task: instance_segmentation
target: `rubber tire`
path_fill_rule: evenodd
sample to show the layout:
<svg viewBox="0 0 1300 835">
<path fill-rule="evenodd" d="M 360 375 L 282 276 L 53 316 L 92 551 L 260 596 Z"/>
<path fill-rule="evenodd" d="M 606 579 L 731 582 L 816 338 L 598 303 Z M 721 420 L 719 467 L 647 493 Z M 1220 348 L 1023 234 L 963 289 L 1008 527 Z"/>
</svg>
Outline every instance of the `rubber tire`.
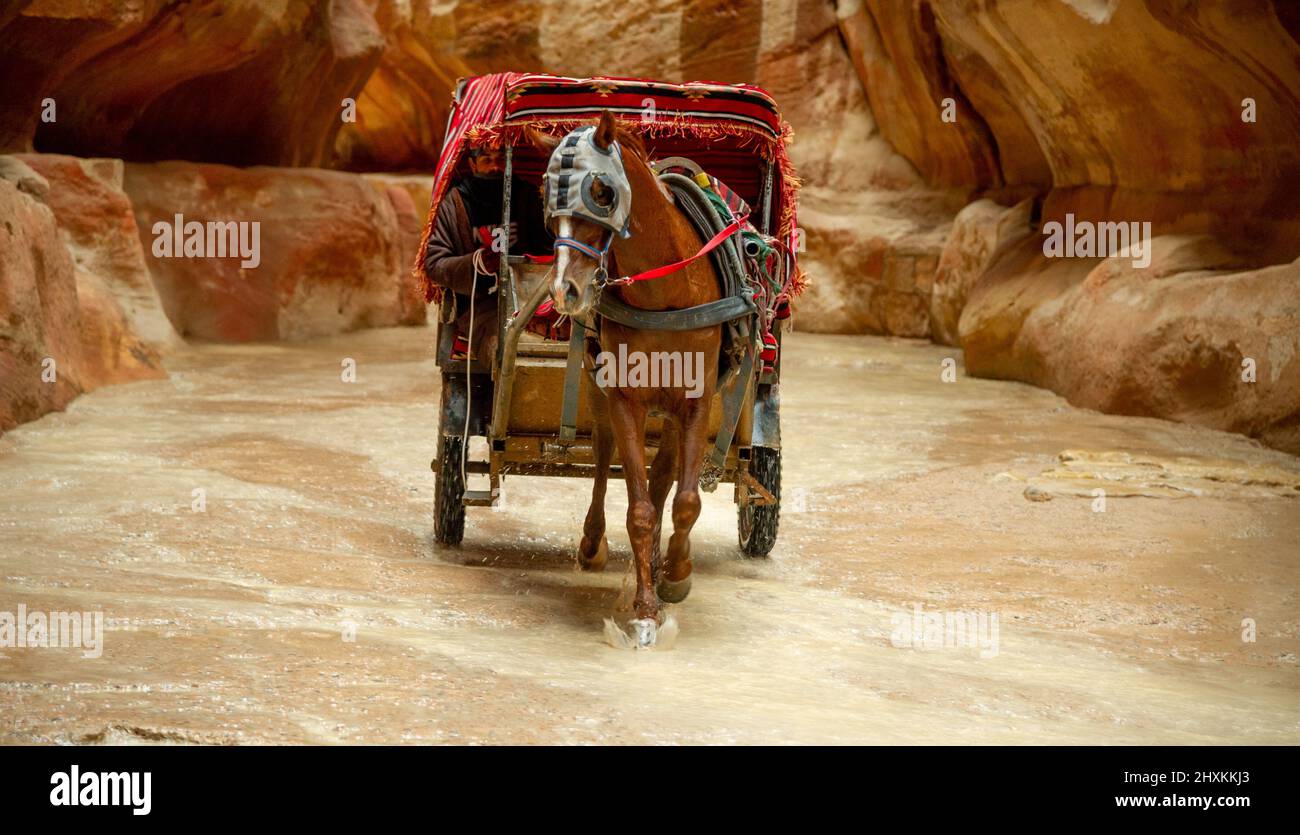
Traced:
<svg viewBox="0 0 1300 835">
<path fill-rule="evenodd" d="M 457 545 L 463 540 L 466 510 L 463 501 L 465 486 L 460 465 L 464 455 L 463 438 L 456 436 L 443 436 L 439 458 L 440 466 L 436 484 L 435 515 L 435 537 L 437 542 L 447 545 Z"/>
<path fill-rule="evenodd" d="M 745 555 L 751 557 L 767 557 L 776 543 L 779 521 L 780 503 L 781 461 L 780 450 L 761 447 L 752 447 L 749 468 L 751 475 L 777 499 L 775 504 L 763 506 L 745 505 L 739 508 L 738 517 L 739 544 Z"/>
</svg>

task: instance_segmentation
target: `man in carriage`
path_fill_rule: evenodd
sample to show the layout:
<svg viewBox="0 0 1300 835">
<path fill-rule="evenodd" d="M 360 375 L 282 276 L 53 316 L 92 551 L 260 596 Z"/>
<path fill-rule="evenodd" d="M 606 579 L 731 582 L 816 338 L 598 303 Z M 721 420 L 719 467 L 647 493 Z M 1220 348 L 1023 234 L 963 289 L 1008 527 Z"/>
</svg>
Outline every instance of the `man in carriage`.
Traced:
<svg viewBox="0 0 1300 835">
<path fill-rule="evenodd" d="M 423 255 L 424 270 L 434 284 L 465 298 L 464 310 L 457 318 L 456 356 L 467 354 L 475 358 L 490 356 L 495 352 L 496 328 L 496 298 L 492 293 L 503 253 L 549 255 L 554 241 L 543 224 L 539 188 L 512 176 L 511 191 L 512 220 L 503 234 L 496 231 L 502 227 L 504 158 L 499 148 L 471 147 L 468 154 L 469 174 L 452 183 L 437 212 Z M 469 299 L 472 295 L 474 301 L 473 318 L 479 325 L 471 329 Z M 540 321 L 533 329 L 544 334 L 545 325 Z"/>
</svg>

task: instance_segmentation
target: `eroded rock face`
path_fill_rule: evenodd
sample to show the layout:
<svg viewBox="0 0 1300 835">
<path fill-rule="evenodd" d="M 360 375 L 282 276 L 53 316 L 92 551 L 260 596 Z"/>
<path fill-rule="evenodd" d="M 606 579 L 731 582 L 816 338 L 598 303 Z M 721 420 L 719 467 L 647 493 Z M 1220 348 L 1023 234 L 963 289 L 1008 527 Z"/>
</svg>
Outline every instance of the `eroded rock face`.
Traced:
<svg viewBox="0 0 1300 835">
<path fill-rule="evenodd" d="M 52 209 L 43 202 L 58 190 L 58 178 L 52 184 L 15 157 L 0 157 L 0 294 L 0 432 L 49 412 L 60 410 L 81 393 L 103 385 L 166 375 L 154 347 L 143 341 L 100 275 L 75 263 L 66 243 L 69 236 L 60 226 Z"/>
<path fill-rule="evenodd" d="M 939 257 L 949 232 L 951 214 L 956 206 L 923 191 L 871 193 L 857 198 L 829 195 L 804 202 L 799 220 L 807 239 L 807 251 L 800 256 L 803 267 L 812 273 L 812 281 L 796 306 L 796 327 L 800 330 L 839 333 L 882 333 L 923 338 L 931 335 L 930 297 Z"/>
<path fill-rule="evenodd" d="M 400 243 L 400 264 L 407 265 L 415 262 L 430 205 L 434 178 L 426 175 L 402 175 L 366 174 L 365 179 L 384 194 L 391 204 L 397 218 Z M 402 306 L 401 322 L 411 324 L 423 323 L 426 318 L 427 304 L 421 292 L 399 292 L 399 300 Z M 400 287 L 408 286 L 405 271 L 393 276 L 393 283 Z"/>
<path fill-rule="evenodd" d="M 1245 433 L 1294 451 L 1300 402 L 1296 368 L 1296 258 L 1300 253 L 1300 192 L 1287 185 L 1300 179 L 1300 79 L 1297 16 L 1289 4 L 1252 0 L 1230 5 L 1135 2 L 933 0 L 915 3 L 840 0 L 840 25 L 885 136 L 930 184 L 975 187 L 998 200 L 974 202 L 958 215 L 939 262 L 929 303 L 931 337 L 963 346 L 968 373 L 1021 380 L 1054 389 L 1075 403 L 1105 411 L 1159 416 Z M 1148 223 L 1155 259 L 1144 268 L 1125 257 L 1048 258 L 1044 253 L 1044 223 L 1085 222 Z M 1039 209 L 1029 212 L 1003 209 L 1030 195 Z M 1257 366 L 1254 384 L 1240 379 L 1247 359 Z M 953 121 L 944 121 L 944 99 L 951 99 Z"/>
<path fill-rule="evenodd" d="M 213 341 L 252 341 L 307 338 L 359 329 L 423 322 L 424 305 L 412 303 L 416 285 L 406 277 L 410 253 L 391 191 L 352 174 L 314 169 L 239 168 L 175 162 L 126 165 L 125 188 L 130 197 L 151 273 L 169 319 L 182 336 Z M 225 236 L 225 255 L 212 245 Z M 180 218 L 180 247 L 177 243 L 177 214 Z"/>
<path fill-rule="evenodd" d="M 1144 213 L 1131 219 L 1166 223 L 1158 232 L 1199 232 L 1249 240 L 1266 247 L 1287 236 L 1293 249 L 1300 197 L 1276 187 L 1300 172 L 1300 67 L 1295 14 L 1287 3 L 1251 0 L 1228 4 L 1011 0 L 937 0 L 915 3 L 840 0 L 847 41 L 864 43 L 860 68 L 887 137 L 930 181 L 981 187 L 998 185 L 1079 190 L 1079 206 L 1098 201 L 1086 189 L 1101 189 L 1112 213 Z M 959 107 L 955 124 L 942 121 L 940 100 L 956 95 Z M 982 142 L 995 142 L 998 165 L 989 171 Z"/>
<path fill-rule="evenodd" d="M 959 200 L 940 218 L 898 202 L 881 215 L 899 222 L 879 225 L 871 213 L 852 219 L 861 195 L 878 190 L 916 189 L 920 203 L 934 202 L 923 179 L 881 136 L 844 43 L 833 6 L 823 0 L 634 0 L 600 0 L 580 8 L 559 0 L 501 3 L 472 0 L 436 4 L 376 2 L 266 4 L 237 0 L 178 6 L 155 0 L 125 5 L 35 0 L 10 20 L 2 35 L 19 46 L 0 58 L 0 77 L 13 78 L 23 94 L 0 109 L 0 146 L 149 161 L 177 159 L 245 165 L 317 165 L 358 170 L 430 170 L 437 158 L 454 82 L 463 75 L 529 67 L 567 75 L 622 75 L 759 83 L 775 95 L 796 132 L 791 154 L 803 177 L 819 187 L 805 195 L 808 272 L 823 290 L 805 301 L 800 328 L 841 331 L 876 330 L 923 333 L 926 299 L 900 279 L 873 274 L 879 292 L 852 292 L 862 260 L 840 255 L 846 234 L 852 253 L 890 253 L 898 233 L 904 275 L 919 256 L 923 274 L 939 254 L 942 233 Z M 41 121 L 43 99 L 54 100 L 56 121 Z M 355 121 L 345 120 L 344 98 L 355 100 Z"/>
<path fill-rule="evenodd" d="M 1029 198 L 1009 208 L 986 198 L 966 206 L 958 213 L 939 259 L 929 300 L 930 335 L 935 341 L 951 345 L 958 345 L 958 324 L 970 287 L 981 276 L 1005 247 L 1029 234 L 1033 203 Z"/>
<path fill-rule="evenodd" d="M 795 310 L 799 329 L 925 336 L 964 347 L 970 372 L 1033 381 L 1097 408 L 1192 420 L 1288 443 L 1287 342 L 1278 329 L 1287 324 L 1300 234 L 1300 15 L 1291 3 L 1253 0 L 1222 4 L 1137 0 L 596 0 L 578 7 L 563 0 L 404 2 L 381 0 L 299 3 L 27 0 L 0 11 L 0 75 L 13 93 L 0 102 L 0 146 L 152 161 L 179 158 L 246 165 L 313 165 L 362 171 L 429 171 L 438 153 L 453 82 L 460 76 L 509 69 L 758 83 L 773 92 L 796 131 L 790 153 L 806 182 L 800 219 L 811 286 Z M 418 319 L 421 313 L 377 277 L 393 264 L 404 273 L 428 190 L 385 177 L 347 185 L 316 172 L 276 175 L 160 163 L 136 178 L 149 220 L 256 207 L 275 250 L 251 278 L 224 263 L 208 276 L 185 261 L 154 262 L 167 314 L 188 334 L 217 339 L 270 339 Z M 1164 267 L 1115 271 L 1123 259 L 1043 257 L 1041 224 L 1065 219 L 1149 222 Z M 1260 354 L 1258 383 L 1244 395 L 1226 379 L 1249 351 Z M 1101 334 L 1114 344 L 1103 356 L 1073 343 Z M 57 121 L 42 121 L 46 97 L 57 105 Z M 344 120 L 343 99 L 356 100 L 356 121 Z M 130 308 L 116 277 L 105 286 Z M 67 237 L 76 255 L 86 231 Z M 1213 316 L 1201 296 L 1221 299 Z M 338 197 L 337 216 L 322 206 Z"/>
<path fill-rule="evenodd" d="M 76 273 L 78 302 L 80 311 L 80 339 L 82 350 L 80 381 L 86 391 L 106 385 L 123 383 L 166 376 L 162 359 L 156 347 L 141 337 L 136 328 L 136 322 L 123 308 L 114 289 L 104 281 L 101 275 L 78 268 Z"/>
<path fill-rule="evenodd" d="M 1129 255 L 1088 259 L 1056 259 L 1043 256 L 1040 240 L 1033 236 L 1012 247 L 972 288 L 958 328 L 968 374 L 1027 381 L 1063 394 L 1073 404 L 1111 413 L 1158 416 L 1246 434 L 1279 448 L 1300 454 L 1300 262 L 1248 270 L 1232 267 L 1235 257 L 1210 238 L 1166 235 L 1153 239 L 1151 265 L 1138 269 Z"/>
<path fill-rule="evenodd" d="M 881 125 L 884 136 L 934 184 L 944 186 L 991 188 L 1002 184 L 1002 175 L 993 140 L 983 118 L 973 109 L 945 62 L 945 41 L 941 38 L 933 6 L 929 3 L 900 3 L 889 0 L 838 0 L 837 7 L 840 29 L 855 69 L 869 96 L 873 112 L 886 117 Z"/>
<path fill-rule="evenodd" d="M 177 336 L 163 311 L 147 267 L 139 233 L 130 201 L 123 189 L 124 165 L 119 159 L 84 159 L 59 155 L 26 154 L 15 156 L 41 175 L 51 185 L 44 200 L 54 212 L 62 237 L 72 256 L 78 272 L 94 275 L 95 290 L 102 288 L 110 293 L 141 339 L 166 350 L 178 344 Z"/>
<path fill-rule="evenodd" d="M 23 191 L 11 180 L 0 179 L 0 237 L 3 241 L 4 258 L 0 258 L 0 364 L 0 431 L 64 407 L 84 389 L 78 373 L 82 353 L 78 335 L 80 317 L 72 259 L 60 239 L 52 210 Z"/>
<path fill-rule="evenodd" d="M 0 115 L 0 150 L 37 150 L 141 160 L 188 158 L 239 164 L 318 165 L 331 159 L 334 140 L 342 124 L 341 101 L 356 95 L 378 62 L 385 43 L 375 18 L 375 4 L 354 0 L 343 2 L 261 2 L 257 0 L 226 0 L 197 4 L 177 4 L 156 0 L 103 3 L 32 0 L 4 26 L 0 70 L 7 92 Z M 54 102 L 53 120 L 47 116 L 46 98 Z"/>
</svg>

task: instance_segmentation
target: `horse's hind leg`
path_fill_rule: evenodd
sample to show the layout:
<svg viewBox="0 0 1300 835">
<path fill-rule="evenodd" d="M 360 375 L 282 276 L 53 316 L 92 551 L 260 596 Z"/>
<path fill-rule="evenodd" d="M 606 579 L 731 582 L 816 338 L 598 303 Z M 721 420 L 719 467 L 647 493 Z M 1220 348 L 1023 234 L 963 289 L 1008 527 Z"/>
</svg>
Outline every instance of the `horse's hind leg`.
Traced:
<svg viewBox="0 0 1300 835">
<path fill-rule="evenodd" d="M 605 498 L 613 445 L 605 396 L 592 388 L 588 401 L 593 415 L 593 447 L 595 462 L 595 470 L 591 503 L 584 522 L 583 537 L 580 543 L 577 556 L 579 565 L 583 570 L 598 571 L 604 569 L 608 556 L 608 544 L 606 536 Z"/>
<path fill-rule="evenodd" d="M 672 418 L 665 417 L 658 451 L 650 467 L 649 488 L 655 512 L 655 522 L 651 540 L 652 554 L 652 573 L 657 582 L 662 569 L 661 554 L 661 534 L 663 514 L 668 494 L 676 477 L 677 465 L 679 456 L 678 439 L 679 434 Z"/>
<path fill-rule="evenodd" d="M 670 538 L 665 566 L 657 585 L 657 596 L 665 602 L 676 603 L 685 599 L 690 592 L 692 566 L 689 535 L 701 512 L 701 501 L 698 488 L 700 471 L 707 446 L 707 423 L 711 395 L 694 400 L 688 400 L 681 420 L 680 465 L 677 489 L 673 499 L 672 516 L 674 531 Z"/>
</svg>

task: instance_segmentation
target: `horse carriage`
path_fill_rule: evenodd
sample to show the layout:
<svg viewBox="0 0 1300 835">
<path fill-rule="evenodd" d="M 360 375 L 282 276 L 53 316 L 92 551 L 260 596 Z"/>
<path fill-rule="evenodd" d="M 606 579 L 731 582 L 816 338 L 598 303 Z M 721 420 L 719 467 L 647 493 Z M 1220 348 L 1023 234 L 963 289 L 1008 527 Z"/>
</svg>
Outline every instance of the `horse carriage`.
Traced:
<svg viewBox="0 0 1300 835">
<path fill-rule="evenodd" d="M 576 477 L 598 481 L 602 562 L 604 477 L 644 466 L 653 487 L 656 457 L 668 454 L 660 471 L 681 477 L 687 430 L 650 405 L 642 428 L 645 449 L 600 451 L 604 385 L 591 366 L 602 335 L 625 327 L 661 335 L 658 345 L 674 345 L 713 331 L 718 351 L 701 430 L 698 488 L 708 492 L 721 482 L 734 486 L 740 548 L 748 556 L 767 556 L 776 540 L 780 506 L 780 341 L 791 298 L 802 286 L 796 263 L 795 194 L 798 184 L 784 151 L 789 132 L 770 96 L 758 87 L 695 82 L 679 84 L 612 78 L 575 79 L 536 74 L 505 73 L 466 79 L 458 84 L 437 169 L 426 243 L 449 183 L 465 174 L 470 148 L 501 149 L 505 166 L 499 230 L 515 221 L 511 182 L 530 183 L 545 202 L 546 224 L 558 235 L 552 253 L 502 254 L 495 275 L 495 316 L 469 326 L 496 329 L 495 347 L 489 356 L 463 356 L 456 324 L 475 299 L 439 288 L 419 264 L 429 298 L 440 306 L 436 357 L 442 376 L 438 454 L 431 464 L 436 475 L 435 536 L 440 543 L 457 544 L 463 537 L 467 508 L 498 505 L 506 476 Z M 635 276 L 619 272 L 681 220 L 648 221 L 651 201 L 672 205 L 693 224 L 686 259 L 663 257 Z M 665 287 L 711 264 L 718 287 L 708 302 L 684 307 L 669 294 L 651 310 L 642 309 L 649 284 Z M 630 147 L 652 170 L 666 199 L 631 187 Z M 558 314 L 558 325 L 538 336 L 535 317 Z M 661 453 L 666 435 L 680 434 L 682 447 Z M 585 542 L 584 568 L 597 559 L 596 545 Z M 484 454 L 471 454 L 472 437 L 485 438 Z M 470 476 L 486 481 L 487 489 L 468 489 Z M 602 140 L 599 133 L 613 129 L 624 141 Z M 562 292 L 562 274 L 578 274 L 567 290 Z M 653 552 L 658 561 L 659 520 L 655 520 Z M 665 498 L 654 497 L 661 517 Z M 589 307 L 578 298 L 590 292 Z"/>
</svg>

